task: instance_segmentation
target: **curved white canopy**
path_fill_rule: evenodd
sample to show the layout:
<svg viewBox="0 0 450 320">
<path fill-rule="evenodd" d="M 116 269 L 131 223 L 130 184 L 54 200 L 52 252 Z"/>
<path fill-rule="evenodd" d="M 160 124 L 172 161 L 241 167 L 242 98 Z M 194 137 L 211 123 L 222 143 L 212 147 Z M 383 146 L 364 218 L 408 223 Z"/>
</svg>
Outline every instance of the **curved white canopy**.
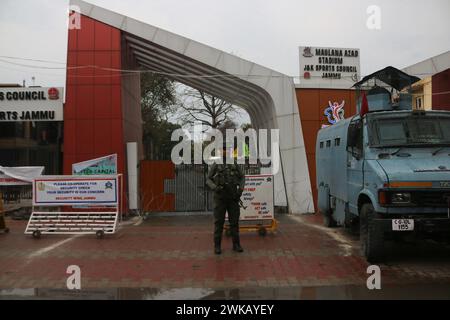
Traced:
<svg viewBox="0 0 450 320">
<path fill-rule="evenodd" d="M 71 6 L 78 6 L 82 14 L 121 30 L 126 43 L 138 64 L 146 69 L 168 74 L 175 80 L 226 100 L 245 109 L 250 115 L 253 126 L 257 129 L 280 129 L 280 140 L 281 169 L 275 176 L 275 205 L 288 206 L 291 213 L 311 213 L 314 209 L 307 161 L 293 79 L 288 76 L 246 60 L 181 36 L 80 0 L 71 0 Z"/>
</svg>

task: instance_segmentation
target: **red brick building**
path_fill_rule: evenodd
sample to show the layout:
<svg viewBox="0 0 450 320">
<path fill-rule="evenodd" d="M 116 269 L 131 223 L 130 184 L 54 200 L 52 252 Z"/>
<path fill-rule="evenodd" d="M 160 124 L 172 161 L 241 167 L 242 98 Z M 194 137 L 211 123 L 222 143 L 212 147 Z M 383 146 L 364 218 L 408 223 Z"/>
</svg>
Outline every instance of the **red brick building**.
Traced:
<svg viewBox="0 0 450 320">
<path fill-rule="evenodd" d="M 432 109 L 437 110 L 445 110 L 450 111 L 450 68 L 449 68 L 432 76 Z"/>
<path fill-rule="evenodd" d="M 110 154 L 118 154 L 118 173 L 126 174 L 126 142 L 138 142 L 139 160 L 142 156 L 142 132 L 140 102 L 140 76 L 136 73 L 124 73 L 119 70 L 135 68 L 126 48 L 123 44 L 121 31 L 108 25 L 85 16 L 81 15 L 82 28 L 69 30 L 68 41 L 66 100 L 64 115 L 63 173 L 68 175 L 72 174 L 72 164 L 79 162 L 104 156 Z M 124 179 L 124 191 L 128 180 Z"/>
</svg>

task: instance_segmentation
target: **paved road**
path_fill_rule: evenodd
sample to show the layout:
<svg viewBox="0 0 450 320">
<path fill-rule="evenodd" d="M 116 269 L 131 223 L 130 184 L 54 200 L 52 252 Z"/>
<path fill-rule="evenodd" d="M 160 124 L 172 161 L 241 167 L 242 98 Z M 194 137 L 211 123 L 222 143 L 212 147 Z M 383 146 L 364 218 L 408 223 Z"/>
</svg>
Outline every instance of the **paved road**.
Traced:
<svg viewBox="0 0 450 320">
<path fill-rule="evenodd" d="M 305 297 L 330 296 L 343 297 L 364 296 L 368 263 L 360 256 L 358 239 L 341 229 L 327 229 L 322 227 L 317 216 L 294 216 L 280 215 L 278 231 L 263 238 L 253 233 L 243 233 L 241 242 L 246 251 L 241 254 L 231 252 L 231 239 L 224 239 L 224 254 L 216 257 L 212 251 L 212 220 L 211 216 L 152 217 L 139 225 L 131 224 L 122 228 L 116 235 L 98 241 L 94 236 L 43 236 L 39 241 L 23 234 L 27 222 L 7 220 L 11 234 L 0 234 L 0 289 L 21 288 L 65 288 L 67 276 L 65 272 L 68 265 L 79 265 L 82 273 L 82 288 L 108 288 L 117 296 L 117 288 L 153 288 L 153 297 L 162 296 L 175 297 L 179 294 L 189 294 L 194 297 L 209 296 L 214 297 L 239 295 L 243 297 L 283 297 L 302 298 L 300 287 L 309 292 Z M 406 297 L 414 292 L 423 293 L 428 290 L 440 292 L 450 287 L 450 248 L 436 243 L 427 242 L 413 245 L 406 244 L 390 249 L 388 262 L 380 265 L 382 276 L 382 287 L 393 290 L 392 295 L 397 297 L 403 293 L 395 293 L 395 288 L 418 288 L 402 290 Z M 132 291 L 127 291 L 130 296 L 137 295 Z"/>
</svg>

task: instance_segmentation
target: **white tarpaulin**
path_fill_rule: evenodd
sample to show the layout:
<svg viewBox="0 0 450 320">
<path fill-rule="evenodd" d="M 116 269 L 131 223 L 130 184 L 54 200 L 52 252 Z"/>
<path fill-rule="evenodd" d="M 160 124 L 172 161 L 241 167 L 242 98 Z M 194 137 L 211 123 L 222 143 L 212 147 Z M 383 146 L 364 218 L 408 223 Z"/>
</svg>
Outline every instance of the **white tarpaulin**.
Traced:
<svg viewBox="0 0 450 320">
<path fill-rule="evenodd" d="M 30 184 L 36 178 L 42 175 L 43 171 L 44 171 L 44 167 L 4 167 L 0 166 L 0 185 L 6 186 L 15 185 L 26 185 Z"/>
</svg>

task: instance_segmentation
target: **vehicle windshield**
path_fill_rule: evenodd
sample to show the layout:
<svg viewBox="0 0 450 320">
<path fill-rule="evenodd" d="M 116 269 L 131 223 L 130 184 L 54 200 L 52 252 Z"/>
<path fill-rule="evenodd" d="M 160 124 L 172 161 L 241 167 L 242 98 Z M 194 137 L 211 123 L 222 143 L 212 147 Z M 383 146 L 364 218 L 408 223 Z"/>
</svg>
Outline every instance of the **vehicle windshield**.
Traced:
<svg viewBox="0 0 450 320">
<path fill-rule="evenodd" d="M 371 124 L 370 145 L 377 147 L 421 146 L 450 145 L 450 117 L 414 115 L 410 115 L 403 117 L 374 117 L 369 123 Z"/>
</svg>

